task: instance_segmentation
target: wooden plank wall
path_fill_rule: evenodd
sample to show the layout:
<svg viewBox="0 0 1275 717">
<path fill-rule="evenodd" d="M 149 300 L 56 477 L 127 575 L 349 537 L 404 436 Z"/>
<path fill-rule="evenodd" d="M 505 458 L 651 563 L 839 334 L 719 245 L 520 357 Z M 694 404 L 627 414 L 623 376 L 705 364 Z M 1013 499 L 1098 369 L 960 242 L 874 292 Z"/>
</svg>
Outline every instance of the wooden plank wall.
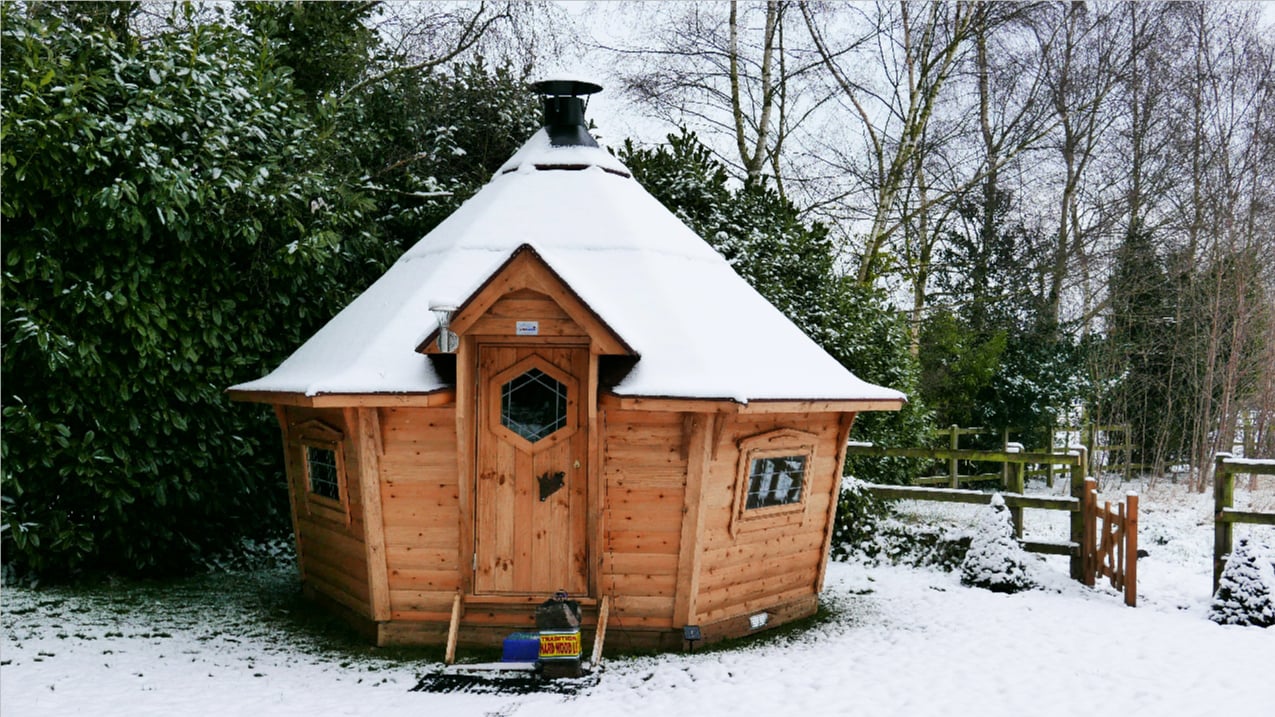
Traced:
<svg viewBox="0 0 1275 717">
<path fill-rule="evenodd" d="M 392 620 L 448 622 L 453 598 L 461 582 L 460 549 L 459 494 L 456 439 L 455 407 L 433 408 L 380 408 L 380 421 L 384 444 L 384 454 L 381 459 L 381 489 L 391 616 Z"/>
<path fill-rule="evenodd" d="M 368 615 L 370 603 L 362 502 L 358 488 L 359 461 L 355 427 L 346 426 L 342 410 L 287 407 L 285 416 L 289 426 L 286 450 L 286 464 L 290 490 L 294 497 L 300 566 L 304 580 L 310 588 L 362 615 Z M 305 483 L 304 454 L 296 426 L 315 419 L 342 432 L 349 514 L 348 524 L 308 509 L 308 487 Z"/>
<path fill-rule="evenodd" d="M 604 414 L 603 465 L 606 534 L 604 540 L 601 587 L 604 594 L 612 595 L 611 629 L 674 629 L 673 620 L 687 465 L 684 417 L 679 413 L 609 410 Z"/>
<path fill-rule="evenodd" d="M 750 614 L 778 604 L 816 594 L 834 480 L 838 482 L 842 471 L 836 464 L 840 414 L 722 416 L 724 423 L 704 489 L 704 541 L 694 624 L 709 624 L 735 616 Z M 737 446 L 742 439 L 785 427 L 812 433 L 818 437 L 814 460 L 807 475 L 805 506 L 800 514 L 781 518 L 743 523 L 732 538 L 729 522 L 736 509 L 736 483 L 740 454 Z"/>
</svg>

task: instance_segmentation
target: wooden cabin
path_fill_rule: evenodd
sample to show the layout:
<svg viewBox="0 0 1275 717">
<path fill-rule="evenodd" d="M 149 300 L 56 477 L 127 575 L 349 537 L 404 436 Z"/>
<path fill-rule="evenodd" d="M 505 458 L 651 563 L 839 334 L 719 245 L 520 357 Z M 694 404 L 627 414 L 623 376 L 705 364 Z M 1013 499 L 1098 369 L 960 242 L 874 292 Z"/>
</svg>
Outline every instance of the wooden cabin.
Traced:
<svg viewBox="0 0 1275 717">
<path fill-rule="evenodd" d="M 378 644 L 442 643 L 456 608 L 460 643 L 495 643 L 510 632 L 532 626 L 535 605 L 564 589 L 584 605 L 586 631 L 605 596 L 610 605 L 608 646 L 681 649 L 684 626 L 698 626 L 706 642 L 768 628 L 815 612 L 828 556 L 847 436 L 858 411 L 899 409 L 904 399 L 899 392 L 862 382 L 829 356 L 738 276 L 721 256 L 656 201 L 584 130 L 584 95 L 601 88 L 587 82 L 561 80 L 539 83 L 547 122 L 478 193 L 401 257 L 393 267 L 268 376 L 229 388 L 233 399 L 272 404 L 282 431 L 300 571 L 306 593 L 342 614 Z"/>
</svg>

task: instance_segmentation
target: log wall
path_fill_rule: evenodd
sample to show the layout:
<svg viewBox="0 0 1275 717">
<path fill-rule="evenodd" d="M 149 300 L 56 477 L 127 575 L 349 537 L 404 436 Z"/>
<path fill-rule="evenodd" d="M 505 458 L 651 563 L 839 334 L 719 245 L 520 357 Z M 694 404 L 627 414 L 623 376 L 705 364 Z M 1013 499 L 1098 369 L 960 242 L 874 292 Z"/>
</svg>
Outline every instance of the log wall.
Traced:
<svg viewBox="0 0 1275 717">
<path fill-rule="evenodd" d="M 358 491 L 359 467 L 357 442 L 354 429 L 347 425 L 342 409 L 319 409 L 287 406 L 284 412 L 286 424 L 285 458 L 298 550 L 298 560 L 303 580 L 307 587 L 359 615 L 368 615 L 370 602 L 362 501 Z M 337 519 L 332 512 L 314 508 L 306 483 L 303 445 L 301 441 L 302 428 L 311 421 L 318 421 L 341 432 L 344 437 L 341 445 L 346 481 L 342 487 L 347 499 L 348 520 Z"/>
<path fill-rule="evenodd" d="M 453 598 L 461 583 L 460 546 L 460 504 L 454 407 L 434 408 L 380 408 L 380 422 L 384 444 L 380 485 L 385 536 L 390 613 L 391 620 L 448 622 Z"/>
<path fill-rule="evenodd" d="M 609 410 L 604 415 L 603 459 L 602 474 L 605 493 L 605 527 L 601 589 L 613 598 L 611 630 L 673 628 L 674 607 L 687 469 L 685 421 L 681 413 Z"/>
<path fill-rule="evenodd" d="M 599 415 L 603 524 L 596 600 L 608 594 L 616 647 L 644 645 L 676 650 L 683 624 L 700 624 L 710 640 L 749 632 L 747 615 L 767 610 L 776 624 L 812 613 L 816 606 L 834 482 L 840 478 L 837 456 L 842 414 L 701 414 L 609 408 Z M 365 508 L 358 481 L 368 477 L 378 485 L 383 539 L 389 623 L 381 622 L 380 642 L 432 642 L 444 635 L 455 594 L 464 588 L 460 483 L 458 479 L 455 406 L 377 408 L 374 421 L 340 409 L 287 408 L 289 478 L 294 502 L 301 567 L 308 588 L 360 615 L 372 617 L 377 596 L 370 594 L 366 529 Z M 784 428 L 807 432 L 816 450 L 807 470 L 801 509 L 739 522 L 741 441 Z M 302 447 L 296 427 L 314 419 L 342 431 L 349 524 L 308 510 Z M 505 625 L 529 627 L 530 605 L 490 605 L 466 602 L 463 621 L 470 633 L 489 623 L 495 640 Z M 380 435 L 372 441 L 355 435 L 359 427 L 375 426 Z M 359 476 L 360 465 L 372 466 L 379 476 Z M 378 452 L 376 461 L 361 460 L 360 450 Z M 695 495 L 688 494 L 688 474 L 693 478 Z"/>
<path fill-rule="evenodd" d="M 718 415 L 711 420 L 694 414 L 608 409 L 604 416 L 603 467 L 606 512 L 602 589 L 613 598 L 613 629 L 620 631 L 678 631 L 685 624 L 720 625 L 719 630 L 706 630 L 706 639 L 716 639 L 748 632 L 746 615 L 765 610 L 772 613 L 772 625 L 813 613 L 816 606 L 829 522 L 833 509 L 833 484 L 840 481 L 838 443 L 842 428 L 842 414 L 760 415 Z M 751 519 L 732 528 L 744 486 L 740 481 L 741 440 L 785 428 L 811 433 L 816 452 L 807 468 L 801 508 L 762 519 Z M 700 449 L 710 452 L 697 501 L 688 492 L 688 475 Z M 688 506 L 695 506 L 698 519 L 686 520 Z M 702 441 L 694 439 L 696 430 L 710 432 Z M 685 550 L 682 542 L 698 541 Z"/>
<path fill-rule="evenodd" d="M 789 415 L 734 415 L 719 417 L 723 424 L 703 492 L 706 503 L 699 582 L 694 619 L 696 624 L 709 625 L 737 616 L 751 614 L 780 604 L 797 602 L 813 606 L 818 591 L 828 522 L 832 511 L 833 482 L 839 482 L 842 471 L 837 464 L 840 413 Z M 743 521 L 732 531 L 731 521 L 736 515 L 740 494 L 747 486 L 740 484 L 740 442 L 750 437 L 781 429 L 794 429 L 815 435 L 815 454 L 806 471 L 802 509 L 763 519 Z"/>
</svg>

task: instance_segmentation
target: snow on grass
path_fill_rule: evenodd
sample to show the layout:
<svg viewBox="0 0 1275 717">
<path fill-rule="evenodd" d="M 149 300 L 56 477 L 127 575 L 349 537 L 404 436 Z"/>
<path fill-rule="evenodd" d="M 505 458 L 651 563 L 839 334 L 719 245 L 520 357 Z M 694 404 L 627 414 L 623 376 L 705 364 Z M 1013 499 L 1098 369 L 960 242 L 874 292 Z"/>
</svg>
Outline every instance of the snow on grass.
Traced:
<svg viewBox="0 0 1275 717">
<path fill-rule="evenodd" d="M 802 631 L 749 641 L 726 650 L 609 660 L 598 684 L 573 696 L 410 693 L 419 676 L 439 667 L 437 650 L 380 650 L 360 645 L 301 601 L 292 571 L 280 570 L 210 576 L 163 584 L 122 584 L 89 590 L 4 588 L 0 655 L 0 714 L 9 715 L 520 715 L 696 715 L 1030 715 L 1053 716 L 1096 712 L 1127 715 L 1269 715 L 1275 702 L 1275 630 L 1217 625 L 1207 619 L 1211 572 L 1211 499 L 1168 485 L 1142 491 L 1142 536 L 1150 555 L 1139 563 L 1139 608 L 1127 608 L 1110 588 L 1089 589 L 1065 579 L 1065 562 L 1043 562 L 1041 572 L 1055 575 L 1045 588 L 1007 596 L 961 586 L 958 575 L 927 569 L 833 563 L 823 597 L 828 615 Z M 1030 511 L 1027 529 L 1053 530 L 1048 511 Z M 930 504 L 937 513 L 948 513 L 953 506 Z M 1120 486 L 1104 493 L 1122 497 Z"/>
</svg>

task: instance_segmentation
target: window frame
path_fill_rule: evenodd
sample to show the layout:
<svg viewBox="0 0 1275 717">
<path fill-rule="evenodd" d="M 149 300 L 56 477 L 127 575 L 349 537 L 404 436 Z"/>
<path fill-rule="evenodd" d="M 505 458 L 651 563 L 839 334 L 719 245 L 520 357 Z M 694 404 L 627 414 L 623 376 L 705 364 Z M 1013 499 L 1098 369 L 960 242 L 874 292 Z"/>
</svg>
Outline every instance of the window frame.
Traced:
<svg viewBox="0 0 1275 717">
<path fill-rule="evenodd" d="M 738 443 L 739 454 L 735 482 L 735 504 L 731 524 L 732 538 L 742 530 L 764 529 L 778 525 L 799 524 L 804 522 L 806 509 L 809 501 L 810 481 L 816 457 L 816 446 L 818 437 L 813 434 L 793 429 L 781 428 L 741 439 Z M 753 461 L 760 459 L 784 457 L 801 457 L 805 460 L 799 499 L 790 503 L 752 508 L 747 507 Z"/>
<path fill-rule="evenodd" d="M 351 521 L 349 506 L 349 494 L 344 447 L 344 434 L 339 430 L 320 421 L 312 420 L 296 426 L 296 440 L 299 450 L 300 475 L 305 496 L 306 511 L 310 516 L 340 523 L 348 527 Z M 338 498 L 334 499 L 315 492 L 312 479 L 309 452 L 310 448 L 332 452 L 334 457 Z"/>
<path fill-rule="evenodd" d="M 551 448 L 573 436 L 580 427 L 578 381 L 575 377 L 536 352 L 522 358 L 509 367 L 493 375 L 487 383 L 486 418 L 488 429 L 521 451 L 532 454 L 536 454 Z M 565 387 L 566 411 L 564 425 L 534 442 L 505 426 L 502 420 L 502 401 L 504 385 L 520 377 L 532 369 L 536 369 Z"/>
</svg>

